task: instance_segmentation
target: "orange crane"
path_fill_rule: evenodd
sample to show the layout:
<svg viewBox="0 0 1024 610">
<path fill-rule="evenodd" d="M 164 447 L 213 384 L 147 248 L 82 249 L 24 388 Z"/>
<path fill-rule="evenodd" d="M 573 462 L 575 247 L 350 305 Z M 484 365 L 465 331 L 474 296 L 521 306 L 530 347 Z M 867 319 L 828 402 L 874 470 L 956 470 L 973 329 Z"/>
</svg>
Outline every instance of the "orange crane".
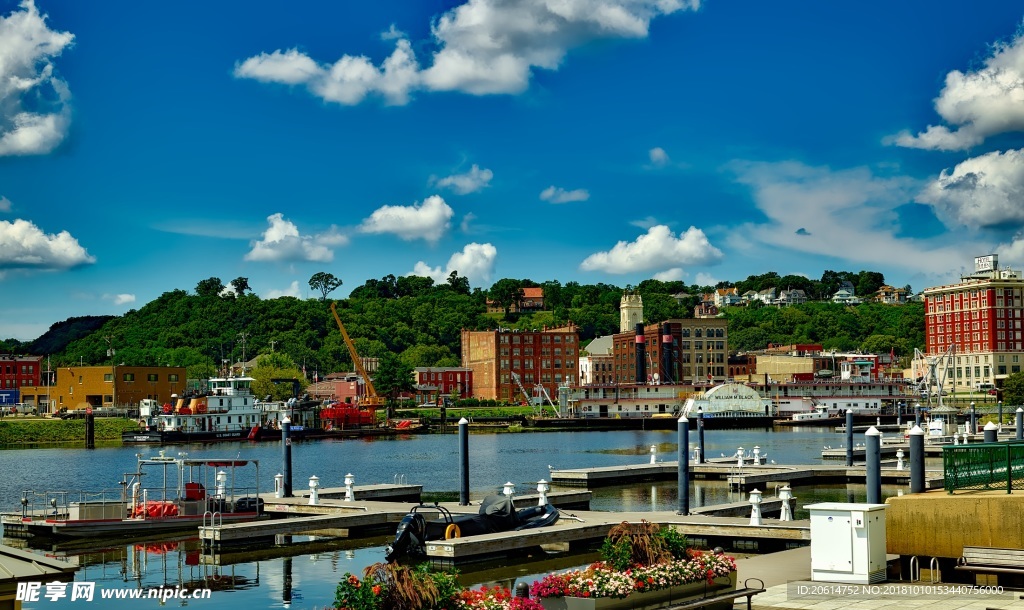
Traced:
<svg viewBox="0 0 1024 610">
<path fill-rule="evenodd" d="M 360 402 L 361 405 L 370 409 L 384 406 L 385 400 L 377 394 L 370 377 L 366 371 L 354 345 L 347 332 L 336 310 L 336 304 L 332 302 L 331 306 L 331 310 L 351 356 L 356 372 L 363 378 L 366 390 L 365 395 Z"/>
</svg>

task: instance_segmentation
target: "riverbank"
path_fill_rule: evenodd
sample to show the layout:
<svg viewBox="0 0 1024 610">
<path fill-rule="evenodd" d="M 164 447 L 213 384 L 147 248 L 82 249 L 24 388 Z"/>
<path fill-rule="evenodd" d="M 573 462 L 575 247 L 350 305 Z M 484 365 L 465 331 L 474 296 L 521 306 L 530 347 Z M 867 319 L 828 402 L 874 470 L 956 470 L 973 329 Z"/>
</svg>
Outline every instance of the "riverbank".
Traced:
<svg viewBox="0 0 1024 610">
<path fill-rule="evenodd" d="M 65 420 L 40 417 L 7 417 L 0 421 L 0 446 L 15 446 L 85 442 L 85 419 Z M 138 423 L 133 420 L 121 418 L 95 418 L 95 441 L 120 441 L 122 431 L 138 430 Z"/>
</svg>

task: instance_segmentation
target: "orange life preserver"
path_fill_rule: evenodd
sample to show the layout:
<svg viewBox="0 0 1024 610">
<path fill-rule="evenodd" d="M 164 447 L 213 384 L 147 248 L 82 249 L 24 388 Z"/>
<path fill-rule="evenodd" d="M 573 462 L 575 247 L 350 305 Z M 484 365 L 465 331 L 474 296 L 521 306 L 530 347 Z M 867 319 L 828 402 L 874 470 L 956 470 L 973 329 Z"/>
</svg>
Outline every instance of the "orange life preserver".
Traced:
<svg viewBox="0 0 1024 610">
<path fill-rule="evenodd" d="M 461 537 L 461 531 L 458 525 L 454 523 L 450 523 L 447 527 L 445 531 L 445 539 L 448 540 Z"/>
</svg>

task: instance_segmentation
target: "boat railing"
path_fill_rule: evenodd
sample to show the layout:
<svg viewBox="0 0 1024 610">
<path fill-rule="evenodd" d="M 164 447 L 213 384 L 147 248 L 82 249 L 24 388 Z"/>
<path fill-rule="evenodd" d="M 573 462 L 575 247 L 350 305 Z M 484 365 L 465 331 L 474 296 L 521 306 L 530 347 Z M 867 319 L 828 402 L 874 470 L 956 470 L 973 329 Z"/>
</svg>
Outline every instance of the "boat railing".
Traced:
<svg viewBox="0 0 1024 610">
<path fill-rule="evenodd" d="M 101 513 L 116 512 L 125 508 L 124 492 L 120 489 L 115 490 L 85 491 L 46 491 L 24 490 L 21 499 L 23 519 L 32 519 L 67 520 L 73 518 L 79 518 L 77 514 L 83 506 L 91 507 Z"/>
</svg>

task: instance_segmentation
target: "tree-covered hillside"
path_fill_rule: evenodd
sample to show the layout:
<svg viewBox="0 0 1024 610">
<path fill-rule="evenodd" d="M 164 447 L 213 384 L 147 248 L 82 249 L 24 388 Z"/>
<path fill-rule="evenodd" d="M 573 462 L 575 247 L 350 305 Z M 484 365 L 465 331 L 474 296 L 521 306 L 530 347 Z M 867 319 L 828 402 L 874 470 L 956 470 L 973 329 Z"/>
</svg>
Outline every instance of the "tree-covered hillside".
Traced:
<svg viewBox="0 0 1024 610">
<path fill-rule="evenodd" d="M 309 377 L 351 368 L 351 360 L 330 310 L 329 293 L 342 284 L 334 275 L 321 273 L 309 280 L 321 297 L 304 300 L 290 297 L 263 299 L 248 291 L 246 278 L 231 280 L 232 292 L 217 277 L 199 281 L 193 293 L 178 288 L 120 317 L 74 319 L 54 325 L 49 333 L 33 343 L 1 342 L 0 351 L 52 355 L 54 366 L 83 362 L 87 364 L 171 365 L 189 367 L 189 376 L 201 378 L 214 374 L 224 361 L 235 362 L 271 352 L 283 369 L 290 362 Z M 381 357 L 393 353 L 407 366 L 450 366 L 459 365 L 461 329 L 480 330 L 500 327 L 530 329 L 573 322 L 579 327 L 582 341 L 619 331 L 618 307 L 624 288 L 606 284 L 589 285 L 509 279 L 498 280 L 489 292 L 471 288 L 467 280 L 453 272 L 446 283 L 436 284 L 430 278 L 389 276 L 368 281 L 338 303 L 338 313 L 362 357 Z M 923 347 L 923 307 L 918 304 L 899 306 L 870 304 L 848 307 L 822 301 L 780 309 L 759 305 L 726 308 L 722 313 L 730 322 L 730 349 L 748 351 L 774 344 L 822 342 L 826 349 L 911 353 L 914 347 Z M 702 293 L 712 292 L 713 287 L 649 280 L 626 288 L 642 295 L 646 322 L 690 317 Z M 533 313 L 487 314 L 488 298 L 508 309 L 516 301 L 519 287 L 542 287 L 546 310 Z M 881 282 L 881 275 L 865 272 L 858 275 L 826 272 L 825 280 L 860 278 L 866 285 Z M 750 287 L 772 276 L 768 274 L 746 279 Z"/>
</svg>

